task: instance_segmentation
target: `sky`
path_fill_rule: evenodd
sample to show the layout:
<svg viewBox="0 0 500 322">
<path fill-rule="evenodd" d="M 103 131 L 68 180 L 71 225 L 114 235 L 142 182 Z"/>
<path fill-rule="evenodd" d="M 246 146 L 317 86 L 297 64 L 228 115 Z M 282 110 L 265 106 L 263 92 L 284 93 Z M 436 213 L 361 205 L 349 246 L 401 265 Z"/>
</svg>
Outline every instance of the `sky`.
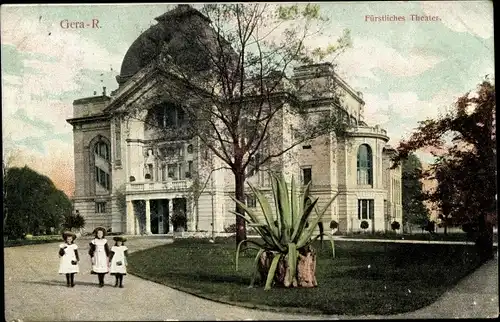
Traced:
<svg viewBox="0 0 500 322">
<path fill-rule="evenodd" d="M 71 196 L 74 189 L 73 128 L 65 120 L 72 117 L 72 102 L 76 99 L 92 96 L 94 91 L 101 93 L 103 85 L 107 87 L 107 94 L 118 87 L 115 78 L 119 73 L 123 57 L 134 40 L 151 25 L 155 23 L 154 19 L 172 8 L 172 4 L 157 4 L 95 5 L 1 5 L 2 122 L 3 156 L 14 166 L 28 166 L 51 178 L 59 189 Z M 308 42 L 311 47 L 322 47 L 335 41 L 346 27 L 351 32 L 352 46 L 334 61 L 337 65 L 337 73 L 355 89 L 362 92 L 365 103 L 365 120 L 370 125 L 379 125 L 387 130 L 390 137 L 389 144 L 396 146 L 401 139 L 407 138 L 421 120 L 437 117 L 448 110 L 457 98 L 476 88 L 486 75 L 494 76 L 493 8 L 491 1 L 443 1 L 419 2 L 415 1 L 381 2 L 358 1 L 354 2 L 321 2 L 321 12 L 330 18 L 325 34 Z M 99 28 L 65 28 L 65 21 L 91 23 L 97 18 Z M 413 21 L 412 15 L 434 17 L 434 21 Z M 433 161 L 427 150 L 418 154 L 425 163 Z M 404 17 L 404 21 L 386 21 L 388 16 Z"/>
</svg>

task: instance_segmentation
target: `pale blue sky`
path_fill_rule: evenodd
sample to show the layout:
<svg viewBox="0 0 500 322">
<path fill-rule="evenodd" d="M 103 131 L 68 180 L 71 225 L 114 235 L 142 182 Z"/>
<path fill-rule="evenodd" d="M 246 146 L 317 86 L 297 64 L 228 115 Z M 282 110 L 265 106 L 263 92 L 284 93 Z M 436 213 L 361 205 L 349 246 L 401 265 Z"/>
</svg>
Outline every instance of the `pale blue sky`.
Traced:
<svg viewBox="0 0 500 322">
<path fill-rule="evenodd" d="M 327 35 L 313 39 L 311 46 L 324 46 L 338 38 L 344 28 L 350 29 L 354 46 L 335 61 L 338 65 L 338 73 L 353 87 L 363 92 L 366 103 L 366 120 L 371 125 L 378 124 L 387 129 L 393 145 L 410 133 L 419 120 L 436 116 L 465 92 L 473 90 L 486 74 L 494 74 L 493 9 L 491 1 L 407 2 L 367 2 L 321 3 L 321 11 L 330 17 Z M 72 100 L 93 95 L 94 90 L 100 92 L 103 85 L 109 93 L 117 87 L 115 77 L 119 72 L 122 60 L 128 48 L 141 33 L 155 22 L 154 18 L 169 10 L 173 4 L 129 5 L 53 5 L 1 6 L 2 94 L 3 136 L 4 150 L 16 150 L 20 163 L 25 163 L 46 174 L 54 176 L 54 168 L 68 167 L 66 183 L 71 186 L 73 162 L 72 127 L 64 121 L 72 116 Z M 98 18 L 100 29 L 61 29 L 61 20 L 90 22 Z M 405 22 L 366 22 L 366 15 L 382 16 L 387 15 L 405 16 Z M 409 20 L 411 14 L 439 16 L 441 20 L 432 22 L 417 22 Z"/>
</svg>

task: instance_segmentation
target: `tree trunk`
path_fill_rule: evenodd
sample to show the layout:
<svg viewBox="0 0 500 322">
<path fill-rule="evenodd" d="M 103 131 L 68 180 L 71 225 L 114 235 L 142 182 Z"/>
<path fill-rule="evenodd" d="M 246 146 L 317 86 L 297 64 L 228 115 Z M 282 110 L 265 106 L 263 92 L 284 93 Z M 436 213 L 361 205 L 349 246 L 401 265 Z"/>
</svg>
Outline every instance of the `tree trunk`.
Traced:
<svg viewBox="0 0 500 322">
<path fill-rule="evenodd" d="M 244 192 L 245 176 L 243 172 L 235 172 L 235 196 L 236 200 L 241 201 L 239 202 L 245 203 L 245 194 Z M 238 244 L 242 241 L 246 239 L 247 235 L 246 234 L 246 223 L 244 219 L 239 216 L 236 216 L 236 243 Z M 245 213 L 242 207 L 241 208 L 237 203 L 236 208 L 236 213 L 240 214 L 244 216 Z"/>
<path fill-rule="evenodd" d="M 195 198 L 194 206 L 195 224 L 195 231 L 198 232 L 199 228 L 199 207 L 198 209 L 199 203 L 199 197 L 197 198 Z"/>
<path fill-rule="evenodd" d="M 447 235 L 447 224 L 445 221 L 444 226 L 444 235 Z"/>
<path fill-rule="evenodd" d="M 288 255 L 280 259 L 274 277 L 273 283 L 275 286 L 288 288 L 293 287 L 313 288 L 317 286 L 317 282 L 315 274 L 316 272 L 316 252 L 312 247 L 299 251 L 299 255 L 297 264 L 296 274 L 290 283 L 289 276 L 290 272 L 289 268 Z M 260 281 L 262 285 L 265 285 L 270 266 L 274 255 L 271 251 L 265 251 L 261 256 L 259 261 L 258 270 L 260 277 Z"/>
<path fill-rule="evenodd" d="M 493 246 L 493 225 L 492 221 L 493 219 L 491 214 L 482 214 L 479 219 L 478 232 L 477 238 L 475 244 L 480 256 L 481 262 L 484 262 L 494 257 Z"/>
</svg>

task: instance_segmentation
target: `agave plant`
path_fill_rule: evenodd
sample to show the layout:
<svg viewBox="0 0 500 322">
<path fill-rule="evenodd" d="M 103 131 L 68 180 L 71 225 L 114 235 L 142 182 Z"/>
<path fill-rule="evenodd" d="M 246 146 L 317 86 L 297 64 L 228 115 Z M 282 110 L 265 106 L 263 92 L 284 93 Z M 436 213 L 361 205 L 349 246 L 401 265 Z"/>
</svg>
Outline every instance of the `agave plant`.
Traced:
<svg viewBox="0 0 500 322">
<path fill-rule="evenodd" d="M 256 197 L 261 209 L 263 216 L 259 216 L 244 204 L 233 198 L 244 210 L 248 216 L 243 216 L 233 211 L 233 213 L 244 218 L 250 227 L 254 229 L 262 238 L 262 243 L 247 239 L 240 242 L 237 247 L 236 254 L 236 271 L 238 267 L 238 260 L 241 246 L 244 242 L 250 248 L 258 249 L 254 262 L 255 271 L 252 278 L 250 286 L 253 286 L 258 273 L 261 256 L 265 253 L 272 253 L 272 260 L 268 269 L 265 286 L 265 290 L 269 290 L 272 285 L 279 262 L 286 262 L 285 286 L 297 285 L 298 265 L 302 254 L 312 251 L 311 244 L 316 240 L 326 234 L 330 237 L 333 253 L 333 237 L 322 229 L 318 235 L 314 236 L 316 226 L 321 222 L 322 217 L 338 194 L 328 201 L 321 210 L 317 210 L 318 197 L 313 200 L 310 195 L 310 183 L 306 186 L 302 194 L 298 195 L 298 187 L 292 177 L 290 194 L 284 175 L 272 175 L 272 186 L 275 208 L 274 213 L 268 199 L 257 189 L 251 185 L 249 185 Z M 314 211 L 316 216 L 311 218 Z"/>
</svg>

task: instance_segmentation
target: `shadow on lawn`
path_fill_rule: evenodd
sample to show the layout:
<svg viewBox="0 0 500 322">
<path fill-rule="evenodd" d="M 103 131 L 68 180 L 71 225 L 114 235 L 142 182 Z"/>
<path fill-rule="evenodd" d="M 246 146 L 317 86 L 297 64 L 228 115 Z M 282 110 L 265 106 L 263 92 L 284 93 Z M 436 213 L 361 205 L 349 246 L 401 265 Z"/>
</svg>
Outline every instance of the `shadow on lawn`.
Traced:
<svg viewBox="0 0 500 322">
<path fill-rule="evenodd" d="M 248 278 L 228 273 L 223 275 L 219 273 L 220 274 L 214 274 L 207 272 L 192 272 L 188 273 L 184 272 L 169 272 L 167 276 L 172 281 L 179 279 L 187 280 L 185 279 L 196 280 L 202 282 L 218 283 L 223 284 L 230 284 L 242 286 L 248 286 L 250 283 L 250 278 Z"/>
</svg>

